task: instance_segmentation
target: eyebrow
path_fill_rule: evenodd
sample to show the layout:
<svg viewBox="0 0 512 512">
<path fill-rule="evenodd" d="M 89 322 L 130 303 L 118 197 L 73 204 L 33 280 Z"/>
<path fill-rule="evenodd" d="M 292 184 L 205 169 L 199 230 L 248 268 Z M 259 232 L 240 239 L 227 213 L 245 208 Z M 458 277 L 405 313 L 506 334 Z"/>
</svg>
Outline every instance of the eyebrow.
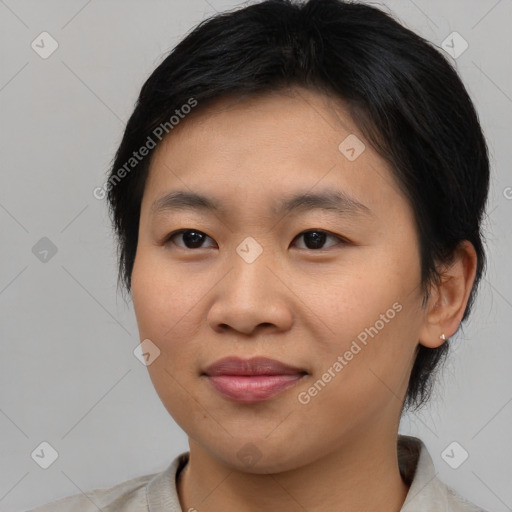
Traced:
<svg viewBox="0 0 512 512">
<path fill-rule="evenodd" d="M 283 199 L 273 206 L 273 213 L 277 216 L 283 216 L 293 213 L 298 213 L 317 209 L 334 212 L 342 216 L 353 216 L 360 215 L 373 217 L 373 212 L 365 205 L 343 191 L 324 190 L 317 193 L 301 192 Z M 157 215 L 168 211 L 185 210 L 211 211 L 226 215 L 227 210 L 217 199 L 192 192 L 180 190 L 170 192 L 153 203 L 150 210 L 151 215 Z"/>
</svg>

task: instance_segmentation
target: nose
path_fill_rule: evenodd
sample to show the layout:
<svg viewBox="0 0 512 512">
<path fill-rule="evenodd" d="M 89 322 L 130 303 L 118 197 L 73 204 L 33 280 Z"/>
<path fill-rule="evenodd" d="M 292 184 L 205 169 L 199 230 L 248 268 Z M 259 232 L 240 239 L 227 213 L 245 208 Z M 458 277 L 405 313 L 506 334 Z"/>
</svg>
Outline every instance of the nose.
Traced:
<svg viewBox="0 0 512 512">
<path fill-rule="evenodd" d="M 280 332 L 289 329 L 293 322 L 293 315 L 291 309 L 291 297 L 292 293 L 279 272 L 269 267 L 265 258 L 261 257 L 252 263 L 248 263 L 239 257 L 233 259 L 234 266 L 218 284 L 207 318 L 210 327 L 217 332 L 225 332 L 231 330 L 248 335 L 253 335 L 260 330 Z"/>
</svg>

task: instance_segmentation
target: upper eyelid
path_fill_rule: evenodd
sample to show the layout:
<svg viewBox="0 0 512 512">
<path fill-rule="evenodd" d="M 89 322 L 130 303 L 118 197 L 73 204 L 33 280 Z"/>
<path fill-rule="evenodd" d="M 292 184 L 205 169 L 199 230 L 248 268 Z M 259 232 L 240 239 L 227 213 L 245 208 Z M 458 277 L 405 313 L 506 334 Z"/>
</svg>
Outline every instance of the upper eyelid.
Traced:
<svg viewBox="0 0 512 512">
<path fill-rule="evenodd" d="M 348 243 L 350 242 L 347 238 L 340 235 L 335 234 L 328 230 L 321 228 L 309 228 L 298 233 L 294 238 L 294 240 L 298 237 L 305 234 L 312 232 L 320 232 L 325 233 L 328 237 L 332 237 L 337 239 L 343 243 Z M 183 234 L 190 231 L 200 233 L 213 240 L 213 237 L 212 237 L 203 231 L 197 229 L 191 228 L 182 228 L 182 229 L 174 231 L 166 235 L 163 240 L 164 243 L 170 242 L 173 237 Z M 189 250 L 194 250 L 193 248 Z"/>
</svg>

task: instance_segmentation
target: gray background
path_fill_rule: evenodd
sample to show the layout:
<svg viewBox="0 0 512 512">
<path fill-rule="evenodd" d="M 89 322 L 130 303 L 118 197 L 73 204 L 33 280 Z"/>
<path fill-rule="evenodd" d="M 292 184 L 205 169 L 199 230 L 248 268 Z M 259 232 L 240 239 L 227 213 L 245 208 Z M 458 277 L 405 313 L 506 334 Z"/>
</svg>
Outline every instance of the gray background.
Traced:
<svg viewBox="0 0 512 512">
<path fill-rule="evenodd" d="M 139 341 L 132 305 L 116 293 L 116 255 L 104 200 L 94 199 L 92 191 L 102 183 L 143 81 L 169 51 L 190 29 L 207 16 L 243 3 L 206 0 L 98 1 L 0 0 L 0 143 L 1 165 L 0 202 L 1 241 L 0 262 L 0 511 L 20 511 L 68 495 L 162 470 L 174 456 L 188 448 L 186 437 L 161 405 L 145 368 L 132 354 Z M 512 397 L 510 325 L 512 294 L 510 266 L 512 197 L 511 152 L 511 0 L 389 1 L 384 4 L 407 26 L 439 46 L 454 30 L 461 34 L 470 47 L 454 61 L 476 105 L 488 140 L 492 159 L 492 187 L 486 225 L 490 262 L 473 316 L 461 335 L 453 340 L 453 351 L 428 409 L 405 417 L 399 431 L 422 437 L 432 455 L 439 477 L 472 501 L 495 512 L 512 510 Z M 30 456 L 43 440 L 50 443 L 58 452 L 58 459 L 45 471 Z M 465 448 L 470 456 L 458 469 L 452 469 L 440 455 L 453 440 Z M 50 57 L 43 60 L 30 44 L 45 30 L 60 44 Z M 48 237 L 58 250 L 42 262 L 31 250 L 41 238 Z"/>
</svg>

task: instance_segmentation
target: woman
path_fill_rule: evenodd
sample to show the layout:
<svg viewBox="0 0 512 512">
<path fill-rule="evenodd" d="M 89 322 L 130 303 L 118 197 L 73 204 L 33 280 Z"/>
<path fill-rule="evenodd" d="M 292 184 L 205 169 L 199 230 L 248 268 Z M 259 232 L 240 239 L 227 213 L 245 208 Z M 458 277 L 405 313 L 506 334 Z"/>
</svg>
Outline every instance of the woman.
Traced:
<svg viewBox="0 0 512 512">
<path fill-rule="evenodd" d="M 179 455 L 164 471 L 54 502 L 37 511 L 85 510 L 148 511 L 302 510 L 403 511 L 481 511 L 439 480 L 423 441 L 397 433 L 402 412 L 420 407 L 428 401 L 435 372 L 448 350 L 449 340 L 468 316 L 486 262 L 480 228 L 488 191 L 489 167 L 486 144 L 472 103 L 458 76 L 446 59 L 425 41 L 376 8 L 335 0 L 312 0 L 303 3 L 269 0 L 205 20 L 174 49 L 145 83 L 118 150 L 108 181 L 96 194 L 106 194 L 119 243 L 120 280 L 132 297 L 142 343 L 140 353 L 163 405 L 188 435 L 190 451 Z"/>
</svg>

